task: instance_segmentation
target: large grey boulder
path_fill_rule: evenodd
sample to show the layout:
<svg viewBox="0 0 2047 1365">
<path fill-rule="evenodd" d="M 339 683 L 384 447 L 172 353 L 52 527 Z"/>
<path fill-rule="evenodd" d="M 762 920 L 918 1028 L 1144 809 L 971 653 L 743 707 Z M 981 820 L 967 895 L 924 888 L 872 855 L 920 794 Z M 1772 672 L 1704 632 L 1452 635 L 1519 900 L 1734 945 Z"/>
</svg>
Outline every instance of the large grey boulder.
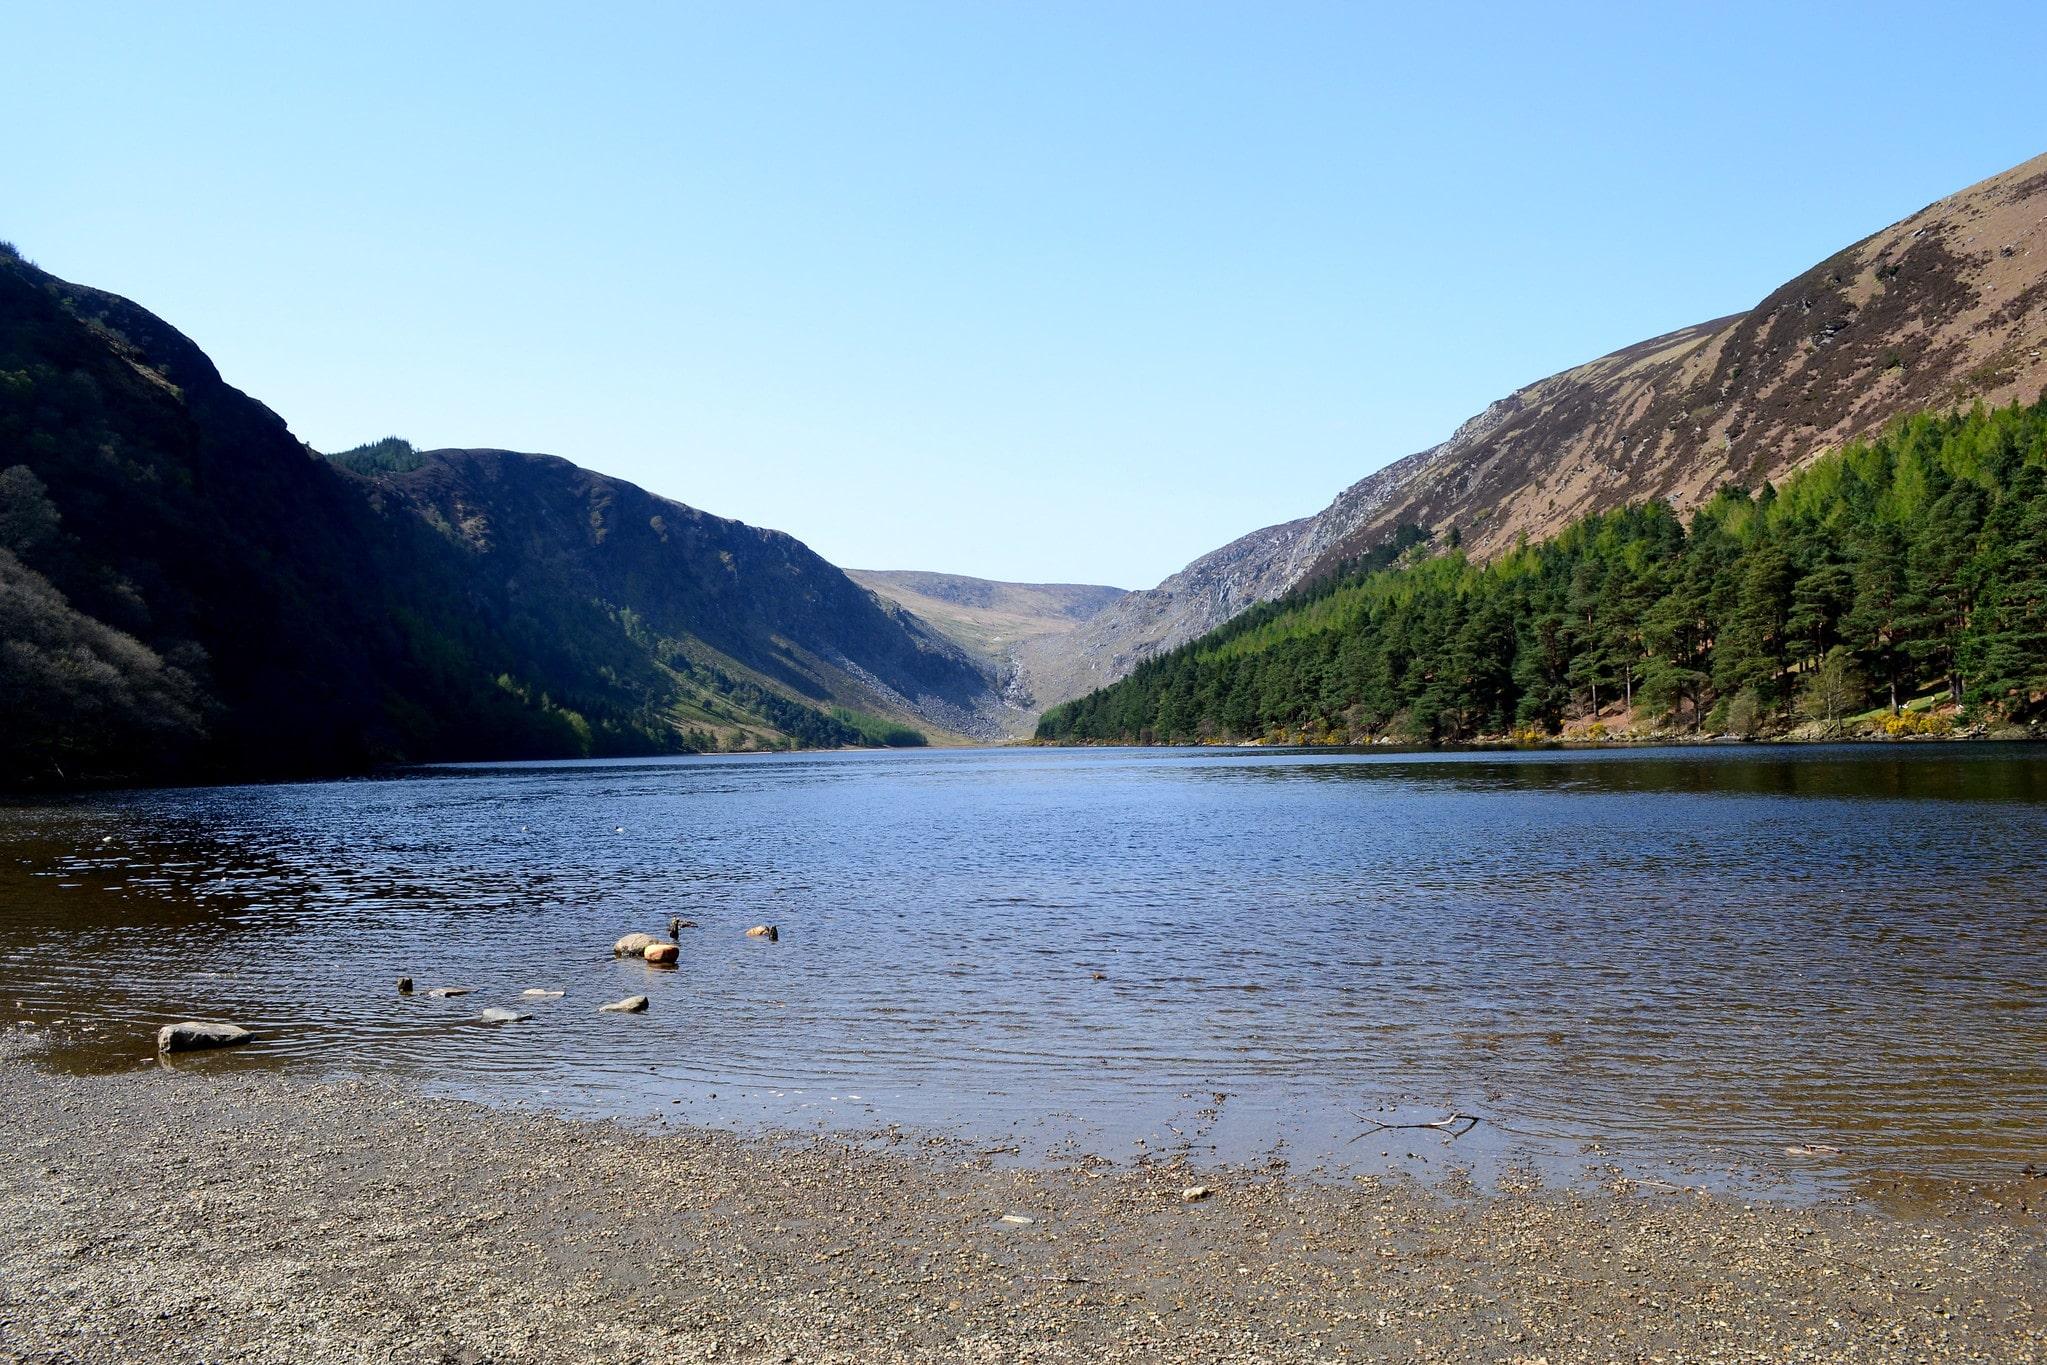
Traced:
<svg viewBox="0 0 2047 1365">
<path fill-rule="evenodd" d="M 256 1036 L 251 1030 L 231 1023 L 216 1021 L 184 1021 L 162 1026 L 157 1032 L 157 1046 L 160 1053 L 182 1052 L 231 1046 L 247 1042 Z"/>
</svg>

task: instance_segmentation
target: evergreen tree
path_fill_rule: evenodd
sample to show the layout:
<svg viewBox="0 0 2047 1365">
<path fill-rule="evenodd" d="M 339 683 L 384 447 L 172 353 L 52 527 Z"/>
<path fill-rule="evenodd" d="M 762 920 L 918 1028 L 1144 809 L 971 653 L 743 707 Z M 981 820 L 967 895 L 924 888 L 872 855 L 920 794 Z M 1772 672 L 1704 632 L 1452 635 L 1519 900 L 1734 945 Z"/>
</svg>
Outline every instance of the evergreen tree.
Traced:
<svg viewBox="0 0 2047 1365">
<path fill-rule="evenodd" d="M 1842 627 L 1869 672 L 1886 688 L 1889 708 L 1894 715 L 1902 709 L 1901 684 L 1910 659 L 1905 632 L 1909 618 L 1902 538 L 1896 528 L 1882 523 L 1868 528 L 1857 542 L 1852 568 L 1854 599 Z"/>
</svg>

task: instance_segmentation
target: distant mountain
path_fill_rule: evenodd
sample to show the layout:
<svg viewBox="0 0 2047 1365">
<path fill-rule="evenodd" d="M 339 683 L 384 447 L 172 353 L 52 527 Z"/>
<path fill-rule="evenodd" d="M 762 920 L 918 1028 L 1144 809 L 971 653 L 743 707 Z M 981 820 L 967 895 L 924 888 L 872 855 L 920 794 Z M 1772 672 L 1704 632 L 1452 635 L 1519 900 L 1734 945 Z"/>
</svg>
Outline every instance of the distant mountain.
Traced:
<svg viewBox="0 0 2047 1365">
<path fill-rule="evenodd" d="M 1092 618 L 1108 604 L 1129 596 L 1123 589 L 1094 585 L 1009 583 L 940 573 L 848 569 L 853 580 L 921 617 L 973 656 L 1000 689 L 1004 707 L 992 719 L 1006 735 L 1028 735 L 1041 707 L 1040 694 L 1067 696 L 1068 679 L 1043 673 L 1044 661 L 1058 661 L 1065 655 L 1051 644 Z"/>
<path fill-rule="evenodd" d="M 983 671 L 954 643 L 857 585 L 790 536 L 714 517 L 554 458 L 497 451 L 417 451 L 396 438 L 329 458 L 306 449 L 272 411 L 223 382 L 206 355 L 167 324 L 125 299 L 53 278 L 0 248 L 0 777 L 147 778 L 343 771 L 394 760 L 665 752 L 693 748 L 902 742 L 913 728 L 983 734 L 998 703 Z"/>
<path fill-rule="evenodd" d="M 1685 511 L 1701 505 L 1726 483 L 1755 488 L 1906 412 L 2033 399 L 2047 381 L 2047 156 L 2042 156 L 1945 199 L 1837 253 L 1784 284 L 1752 309 L 1649 340 L 1519 389 L 1464 423 L 1447 441 L 1387 466 L 1347 489 L 1317 515 L 1255 531 L 1196 560 L 1158 586 L 1114 602 L 1080 628 L 1049 643 L 1036 675 L 1053 680 L 1039 700 L 1048 705 L 1125 676 L 1139 661 L 1201 635 L 1249 608 L 1330 573 L 1412 525 L 1443 535 L 1455 526 L 1469 553 L 1494 557 L 1525 536 L 1538 540 L 1589 514 L 1655 497 Z"/>
</svg>

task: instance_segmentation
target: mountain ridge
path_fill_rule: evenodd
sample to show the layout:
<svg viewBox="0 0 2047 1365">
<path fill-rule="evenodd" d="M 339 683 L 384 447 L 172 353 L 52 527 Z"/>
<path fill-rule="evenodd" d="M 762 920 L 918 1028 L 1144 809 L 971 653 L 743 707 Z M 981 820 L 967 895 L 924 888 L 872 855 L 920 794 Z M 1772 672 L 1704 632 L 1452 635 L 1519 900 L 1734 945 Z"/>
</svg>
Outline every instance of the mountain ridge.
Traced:
<svg viewBox="0 0 2047 1365">
<path fill-rule="evenodd" d="M 1997 404 L 2033 397 L 2047 381 L 2047 155 L 2041 155 L 1929 205 L 1800 272 L 1749 309 L 1646 339 L 1518 388 L 1474 415 L 1442 442 L 1392 462 L 1344 489 L 1320 513 L 1256 530 L 1198 558 L 1157 586 L 1113 603 L 1078 630 L 1045 646 L 1038 673 L 1055 680 L 1047 705 L 1114 681 L 1148 658 L 1196 638 L 1248 608 L 1334 571 L 1411 523 L 1441 534 L 1454 526 L 1475 558 L 1488 558 L 1586 515 L 1632 500 L 1665 497 L 1682 511 L 1701 505 L 1725 482 L 1753 486 L 1785 474 L 1902 413 L 1976 401 Z"/>
<path fill-rule="evenodd" d="M 47 275 L 10 248 L 0 251 L 0 681 L 0 780 L 275 776 L 353 771 L 388 762 L 892 742 L 908 723 L 955 735 L 987 734 L 994 690 L 974 661 L 922 621 L 855 584 L 793 537 L 716 517 L 560 459 L 503 452 L 413 452 L 387 468 L 311 451 L 271 409 L 227 383 L 197 344 L 131 300 Z"/>
</svg>

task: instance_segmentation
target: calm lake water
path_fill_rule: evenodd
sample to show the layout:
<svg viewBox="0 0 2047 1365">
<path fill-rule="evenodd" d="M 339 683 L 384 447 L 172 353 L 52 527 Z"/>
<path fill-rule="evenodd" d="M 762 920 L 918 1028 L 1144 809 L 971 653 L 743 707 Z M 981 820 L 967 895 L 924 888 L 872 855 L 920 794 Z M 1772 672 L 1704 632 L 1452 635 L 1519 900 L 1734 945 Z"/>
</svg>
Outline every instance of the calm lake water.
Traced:
<svg viewBox="0 0 2047 1365">
<path fill-rule="evenodd" d="M 1301 1167 L 1478 1172 L 1526 1162 L 1572 1179 L 1611 1173 L 1806 1192 L 1863 1186 L 1885 1175 L 2006 1178 L 2047 1156 L 2047 755 L 2020 747 L 1950 746 L 1480 754 L 1131 750 L 926 751 L 443 768 L 357 781 L 132 792 L 0 807 L 0 1005 L 48 1030 L 64 1065 L 138 1068 L 161 1021 L 231 1017 L 263 1032 L 258 1044 L 177 1064 L 225 1068 L 284 1064 L 409 1078 L 502 1102 L 720 1124 L 945 1131 L 1031 1154 L 1286 1159 Z M 613 960 L 610 943 L 631 929 L 662 933 L 671 913 L 691 918 L 679 970 Z M 1371 1121 L 1423 1122 L 1458 1112 L 1482 1119 L 1464 1138 L 1420 1128 L 1365 1133 Z M 400 998 L 398 976 L 476 989 L 460 999 Z M 653 997 L 645 1016 L 599 1014 L 595 1005 L 632 992 Z M 476 1012 L 508 1003 L 534 1018 L 493 1028 Z M 741 935 L 763 920 L 781 926 L 774 944 Z"/>
</svg>

